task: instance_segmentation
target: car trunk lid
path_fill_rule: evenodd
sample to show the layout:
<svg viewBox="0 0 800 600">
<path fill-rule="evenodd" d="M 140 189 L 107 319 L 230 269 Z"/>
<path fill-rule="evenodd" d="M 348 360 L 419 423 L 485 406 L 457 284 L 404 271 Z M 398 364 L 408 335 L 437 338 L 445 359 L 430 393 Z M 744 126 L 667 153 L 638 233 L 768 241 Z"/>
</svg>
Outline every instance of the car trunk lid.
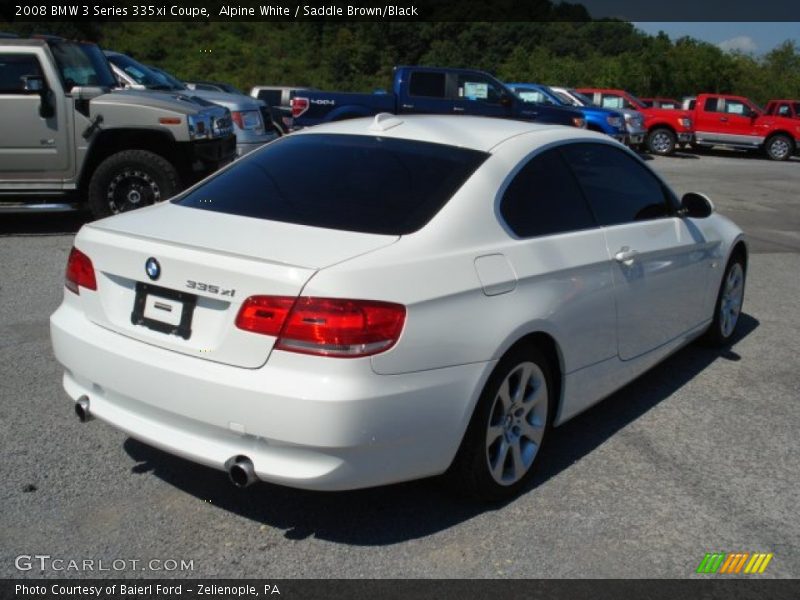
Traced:
<svg viewBox="0 0 800 600">
<path fill-rule="evenodd" d="M 81 304 L 88 318 L 96 324 L 149 344 L 203 359 L 249 368 L 257 368 L 266 362 L 275 341 L 274 337 L 255 334 L 238 329 L 235 320 L 242 303 L 251 295 L 298 296 L 309 279 L 320 269 L 394 243 L 399 236 L 368 234 L 311 227 L 224 214 L 167 204 L 162 204 L 97 222 L 82 228 L 75 245 L 91 259 L 97 279 L 97 292 L 81 289 Z"/>
</svg>

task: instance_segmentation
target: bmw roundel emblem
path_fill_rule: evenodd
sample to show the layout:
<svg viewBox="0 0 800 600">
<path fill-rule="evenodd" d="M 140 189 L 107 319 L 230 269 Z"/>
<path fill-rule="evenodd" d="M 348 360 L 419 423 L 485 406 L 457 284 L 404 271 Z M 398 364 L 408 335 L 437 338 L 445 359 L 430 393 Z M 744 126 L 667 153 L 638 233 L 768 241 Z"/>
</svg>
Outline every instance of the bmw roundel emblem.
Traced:
<svg viewBox="0 0 800 600">
<path fill-rule="evenodd" d="M 161 273 L 161 268 L 159 262 L 155 258 L 151 257 L 146 260 L 145 266 L 145 270 L 148 276 L 152 280 L 157 280 Z"/>
</svg>

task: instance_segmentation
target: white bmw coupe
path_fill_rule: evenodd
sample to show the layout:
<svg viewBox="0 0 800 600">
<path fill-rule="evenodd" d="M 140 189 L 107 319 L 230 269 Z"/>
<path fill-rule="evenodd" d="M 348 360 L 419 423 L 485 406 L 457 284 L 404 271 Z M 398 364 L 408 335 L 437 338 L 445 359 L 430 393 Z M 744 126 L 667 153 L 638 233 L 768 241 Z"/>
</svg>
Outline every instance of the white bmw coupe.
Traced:
<svg viewBox="0 0 800 600">
<path fill-rule="evenodd" d="M 698 336 L 721 345 L 732 339 L 742 305 L 748 253 L 742 231 L 696 192 L 679 199 L 637 156 L 606 136 L 580 129 L 487 118 L 385 115 L 319 126 L 282 138 L 236 162 L 169 201 L 88 224 L 79 231 L 68 260 L 64 301 L 50 319 L 54 354 L 64 368 L 64 386 L 81 420 L 98 418 L 155 447 L 225 471 L 239 487 L 259 480 L 326 491 L 359 488 L 448 473 L 470 494 L 489 500 L 512 495 L 525 486 L 549 431 L 604 398 Z"/>
</svg>

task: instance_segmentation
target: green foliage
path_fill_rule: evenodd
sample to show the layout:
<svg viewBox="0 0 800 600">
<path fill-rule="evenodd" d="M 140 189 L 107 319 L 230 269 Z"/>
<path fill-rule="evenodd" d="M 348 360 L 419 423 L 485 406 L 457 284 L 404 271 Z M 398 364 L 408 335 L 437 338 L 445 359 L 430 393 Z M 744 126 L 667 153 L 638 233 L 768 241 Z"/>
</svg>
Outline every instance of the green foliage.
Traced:
<svg viewBox="0 0 800 600">
<path fill-rule="evenodd" d="M 724 52 L 713 45 L 687 37 L 672 41 L 665 35 L 649 36 L 625 21 L 607 20 L 576 22 L 518 22 L 354 23 L 338 24 L 318 22 L 280 23 L 219 22 L 209 23 L 61 23 L 35 26 L 37 31 L 99 41 L 103 46 L 128 53 L 142 62 L 157 65 L 186 80 L 198 79 L 227 81 L 247 91 L 252 85 L 305 85 L 339 91 L 371 91 L 378 88 L 390 89 L 392 68 L 399 63 L 478 68 L 492 72 L 504 80 L 569 85 L 622 87 L 642 96 L 681 96 L 714 91 L 742 94 L 761 102 L 778 97 L 800 98 L 800 48 L 788 41 L 762 57 Z M 580 5 L 561 4 L 555 9 L 566 18 L 586 18 Z M 0 30 L 33 31 L 32 24 L 0 25 Z M 541 0 L 531 3 L 532 19 L 549 5 Z"/>
</svg>

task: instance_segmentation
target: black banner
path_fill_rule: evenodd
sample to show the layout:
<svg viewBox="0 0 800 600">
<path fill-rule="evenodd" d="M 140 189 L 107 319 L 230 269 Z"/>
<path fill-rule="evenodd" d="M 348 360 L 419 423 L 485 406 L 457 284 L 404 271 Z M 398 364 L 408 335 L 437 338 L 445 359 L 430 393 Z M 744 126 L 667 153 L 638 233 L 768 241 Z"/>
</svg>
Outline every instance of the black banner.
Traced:
<svg viewBox="0 0 800 600">
<path fill-rule="evenodd" d="M 37 579 L 3 580 L 0 584 L 0 599 L 37 599 L 86 600 L 96 598 L 107 600 L 232 598 L 245 600 L 271 598 L 315 600 L 390 600 L 413 599 L 460 600 L 546 599 L 551 600 L 717 600 L 796 600 L 800 595 L 800 580 L 760 580 L 738 576 L 726 578 L 716 577 L 686 580 L 391 580 L 155 580 L 88 579 L 58 580 Z"/>
<path fill-rule="evenodd" d="M 322 21 L 342 22 L 351 21 L 449 21 L 462 22 L 485 21 L 582 21 L 611 18 L 633 21 L 797 21 L 800 28 L 800 3 L 796 0 L 773 0 L 757 3 L 746 0 L 671 0 L 667 2 L 644 2 L 640 0 L 585 0 L 581 2 L 564 2 L 544 0 L 329 0 L 238 0 L 234 2 L 195 0 L 5 0 L 0 7 L 0 17 L 9 22 L 82 21 L 173 21 L 196 22 L 225 21 L 270 21 L 277 22 Z"/>
</svg>

